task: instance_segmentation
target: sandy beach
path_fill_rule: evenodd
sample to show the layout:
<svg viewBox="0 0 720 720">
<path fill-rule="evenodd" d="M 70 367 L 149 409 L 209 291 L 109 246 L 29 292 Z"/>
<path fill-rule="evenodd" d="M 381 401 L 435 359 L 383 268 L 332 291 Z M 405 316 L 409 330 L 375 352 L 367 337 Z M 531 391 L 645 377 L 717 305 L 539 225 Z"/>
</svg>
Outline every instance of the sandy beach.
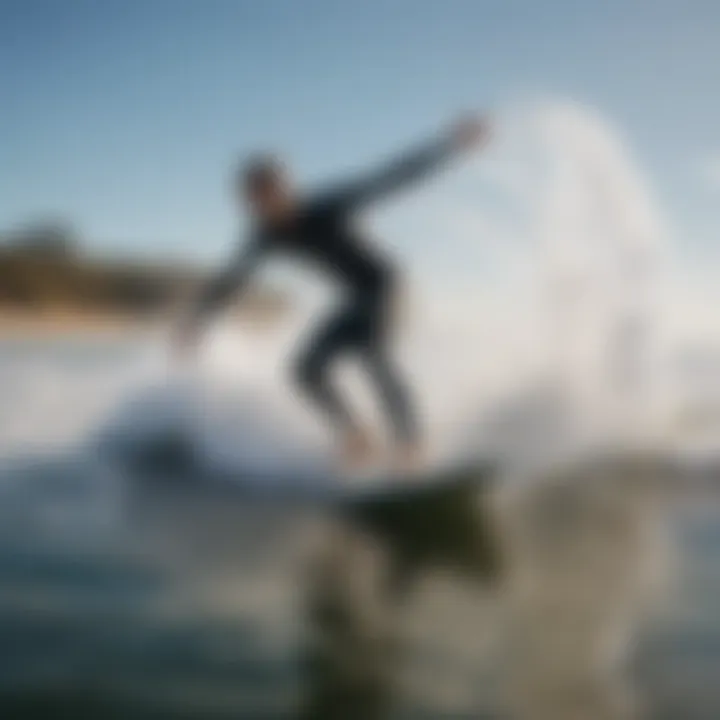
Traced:
<svg viewBox="0 0 720 720">
<path fill-rule="evenodd" d="M 52 311 L 23 311 L 1 310 L 0 315 L 0 339 L 30 336 L 52 336 L 84 333 L 99 334 L 132 334 L 146 330 L 156 325 L 161 319 L 157 317 L 147 318 L 119 314 L 101 313 L 87 313 Z"/>
<path fill-rule="evenodd" d="M 101 336 L 135 335 L 160 327 L 168 327 L 179 317 L 180 312 L 176 309 L 150 313 L 143 316 L 119 313 L 65 311 L 59 310 L 33 311 L 0 309 L 0 339 L 6 339 L 42 336 L 46 337 L 85 334 Z M 276 308 L 250 304 L 232 311 L 229 315 L 244 331 L 257 332 L 272 327 L 283 318 L 286 312 L 285 308 Z"/>
</svg>

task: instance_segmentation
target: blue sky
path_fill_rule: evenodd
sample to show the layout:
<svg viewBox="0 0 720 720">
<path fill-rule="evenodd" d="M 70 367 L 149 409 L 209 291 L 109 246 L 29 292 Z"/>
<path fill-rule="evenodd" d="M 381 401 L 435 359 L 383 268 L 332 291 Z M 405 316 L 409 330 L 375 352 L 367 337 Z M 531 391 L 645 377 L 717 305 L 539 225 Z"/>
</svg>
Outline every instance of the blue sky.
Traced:
<svg viewBox="0 0 720 720">
<path fill-rule="evenodd" d="M 720 181 L 712 188 L 712 166 L 720 156 L 720 94 L 717 90 L 720 61 L 720 4 L 713 0 L 281 0 L 0 0 L 0 230 L 44 215 L 72 221 L 95 250 L 211 257 L 227 247 L 235 222 L 226 191 L 227 175 L 235 159 L 253 148 L 277 148 L 288 155 L 300 176 L 314 181 L 372 161 L 428 133 L 457 111 L 468 107 L 495 108 L 530 95 L 579 99 L 618 123 L 680 232 L 700 244 L 713 240 Z"/>
</svg>

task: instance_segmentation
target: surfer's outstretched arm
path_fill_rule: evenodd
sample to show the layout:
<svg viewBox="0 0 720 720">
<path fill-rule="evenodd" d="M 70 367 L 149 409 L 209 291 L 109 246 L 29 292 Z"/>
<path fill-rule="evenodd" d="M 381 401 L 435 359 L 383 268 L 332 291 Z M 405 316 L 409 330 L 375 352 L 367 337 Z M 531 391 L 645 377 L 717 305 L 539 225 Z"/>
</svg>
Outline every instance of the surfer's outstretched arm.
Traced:
<svg viewBox="0 0 720 720">
<path fill-rule="evenodd" d="M 203 286 L 183 319 L 176 340 L 181 349 L 195 342 L 203 327 L 213 314 L 221 309 L 234 296 L 241 294 L 246 287 L 263 253 L 260 241 L 253 238 L 243 247 L 236 254 L 229 264 L 218 272 Z"/>
<path fill-rule="evenodd" d="M 481 120 L 473 118 L 459 122 L 439 137 L 405 154 L 365 177 L 349 183 L 329 194 L 329 200 L 334 201 L 343 209 L 352 210 L 369 204 L 395 192 L 406 188 L 444 166 L 450 160 L 475 146 L 485 139 L 488 131 L 487 124 Z"/>
<path fill-rule="evenodd" d="M 200 317 L 208 316 L 222 308 L 234 296 L 241 294 L 248 284 L 262 254 L 259 242 L 252 240 L 239 251 L 229 264 L 212 277 L 202 289 L 198 297 L 196 307 L 196 314 Z"/>
</svg>

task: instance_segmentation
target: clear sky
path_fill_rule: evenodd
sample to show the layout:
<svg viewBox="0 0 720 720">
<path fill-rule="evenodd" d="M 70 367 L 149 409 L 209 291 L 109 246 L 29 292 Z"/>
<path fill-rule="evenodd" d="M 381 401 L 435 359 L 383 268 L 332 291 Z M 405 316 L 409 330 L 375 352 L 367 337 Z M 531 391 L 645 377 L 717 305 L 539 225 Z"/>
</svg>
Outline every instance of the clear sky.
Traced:
<svg viewBox="0 0 720 720">
<path fill-rule="evenodd" d="M 229 169 L 242 152 L 259 147 L 285 151 L 302 177 L 316 180 L 371 161 L 426 134 L 456 111 L 471 107 L 495 107 L 528 95 L 573 98 L 597 108 L 623 128 L 641 164 L 684 234 L 710 241 L 714 235 L 720 186 L 720 2 L 707 0 L 0 0 L 0 230 L 46 215 L 70 219 L 96 249 L 211 257 L 227 245 L 234 221 L 225 188 Z"/>
</svg>

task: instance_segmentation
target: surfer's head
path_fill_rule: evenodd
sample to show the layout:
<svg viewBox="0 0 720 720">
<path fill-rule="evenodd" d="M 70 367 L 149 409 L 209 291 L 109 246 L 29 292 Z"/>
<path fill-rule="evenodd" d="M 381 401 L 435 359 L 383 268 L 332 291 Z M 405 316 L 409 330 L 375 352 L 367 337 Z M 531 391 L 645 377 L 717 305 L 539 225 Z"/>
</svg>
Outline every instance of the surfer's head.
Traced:
<svg viewBox="0 0 720 720">
<path fill-rule="evenodd" d="M 294 192 L 287 169 L 276 157 L 269 155 L 260 155 L 252 158 L 242 165 L 236 177 L 236 188 L 240 197 L 249 204 L 252 212 L 264 220 L 271 220 L 283 217 L 292 207 L 294 203 Z"/>
</svg>

